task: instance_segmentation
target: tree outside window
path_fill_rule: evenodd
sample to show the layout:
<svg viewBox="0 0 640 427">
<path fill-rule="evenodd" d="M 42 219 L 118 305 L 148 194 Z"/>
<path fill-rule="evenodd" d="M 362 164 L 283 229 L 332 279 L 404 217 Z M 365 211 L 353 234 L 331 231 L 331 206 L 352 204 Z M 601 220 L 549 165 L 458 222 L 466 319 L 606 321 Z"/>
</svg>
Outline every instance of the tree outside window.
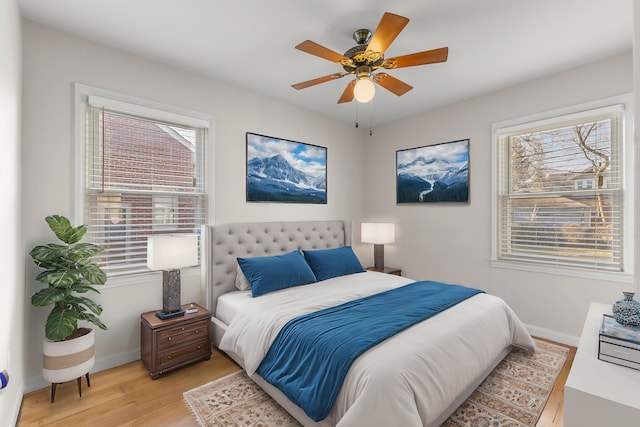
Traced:
<svg viewBox="0 0 640 427">
<path fill-rule="evenodd" d="M 603 114 L 599 112 L 568 121 L 560 119 L 553 123 L 521 125 L 514 130 L 498 131 L 499 181 L 498 208 L 498 259 L 538 264 L 612 271 L 623 271 L 622 224 L 623 179 L 621 155 L 623 144 L 622 111 Z"/>
</svg>

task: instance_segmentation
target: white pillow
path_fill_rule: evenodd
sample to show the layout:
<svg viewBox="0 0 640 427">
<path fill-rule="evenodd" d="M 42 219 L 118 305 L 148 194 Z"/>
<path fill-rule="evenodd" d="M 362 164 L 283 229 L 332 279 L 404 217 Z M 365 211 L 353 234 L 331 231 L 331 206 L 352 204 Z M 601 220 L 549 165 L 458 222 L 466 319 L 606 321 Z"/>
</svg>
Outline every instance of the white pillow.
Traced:
<svg viewBox="0 0 640 427">
<path fill-rule="evenodd" d="M 250 282 L 248 281 L 239 265 L 237 265 L 237 270 L 236 274 L 235 283 L 236 288 L 237 288 L 242 291 L 249 290 L 251 289 Z"/>
</svg>

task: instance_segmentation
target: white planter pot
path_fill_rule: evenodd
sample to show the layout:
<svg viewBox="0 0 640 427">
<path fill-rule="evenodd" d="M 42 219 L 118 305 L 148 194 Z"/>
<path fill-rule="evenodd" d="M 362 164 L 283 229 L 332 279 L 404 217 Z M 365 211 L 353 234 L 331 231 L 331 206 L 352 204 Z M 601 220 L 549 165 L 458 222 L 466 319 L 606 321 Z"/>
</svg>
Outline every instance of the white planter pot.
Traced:
<svg viewBox="0 0 640 427">
<path fill-rule="evenodd" d="M 79 378 L 88 373 L 93 368 L 95 361 L 95 351 L 94 347 L 95 337 L 95 332 L 92 328 L 89 333 L 80 337 L 66 341 L 52 341 L 45 339 L 43 346 L 43 375 L 46 380 L 54 384 L 61 383 Z"/>
</svg>

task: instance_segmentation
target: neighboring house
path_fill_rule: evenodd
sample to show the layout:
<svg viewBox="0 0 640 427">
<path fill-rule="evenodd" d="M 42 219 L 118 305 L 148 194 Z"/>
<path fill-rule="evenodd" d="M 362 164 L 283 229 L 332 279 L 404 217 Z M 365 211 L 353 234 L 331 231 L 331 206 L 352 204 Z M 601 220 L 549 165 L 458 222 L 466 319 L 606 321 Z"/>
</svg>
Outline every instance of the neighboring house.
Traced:
<svg viewBox="0 0 640 427">
<path fill-rule="evenodd" d="M 513 233 L 525 235 L 533 230 L 539 234 L 543 225 L 542 231 L 545 235 L 544 242 L 554 242 L 559 246 L 565 246 L 577 245 L 580 250 L 589 249 L 605 250 L 612 238 L 612 207 L 608 200 L 597 196 L 587 191 L 599 188 L 605 188 L 609 179 L 609 171 L 605 171 L 601 176 L 596 177 L 592 170 L 578 172 L 564 172 L 548 174 L 545 179 L 550 182 L 563 183 L 563 190 L 570 192 L 565 196 L 536 199 L 537 204 L 514 207 L 514 222 Z M 557 208 L 570 208 L 561 211 Z M 581 191 L 588 192 L 581 195 Z"/>
<path fill-rule="evenodd" d="M 192 138 L 178 128 L 143 120 L 137 120 L 126 116 L 112 115 L 105 125 L 103 136 L 103 179 L 101 183 L 106 191 L 101 200 L 103 222 L 104 226 L 101 231 L 103 241 L 107 242 L 110 259 L 114 261 L 123 258 L 130 262 L 145 262 L 146 256 L 135 243 L 145 244 L 148 234 L 150 221 L 153 231 L 178 232 L 182 229 L 192 230 L 188 223 L 194 217 L 196 209 L 192 199 L 163 194 L 177 187 L 183 188 L 194 187 L 194 156 L 195 144 Z M 158 193 L 146 197 L 139 193 L 152 191 Z M 124 188 L 132 192 L 118 191 Z"/>
</svg>

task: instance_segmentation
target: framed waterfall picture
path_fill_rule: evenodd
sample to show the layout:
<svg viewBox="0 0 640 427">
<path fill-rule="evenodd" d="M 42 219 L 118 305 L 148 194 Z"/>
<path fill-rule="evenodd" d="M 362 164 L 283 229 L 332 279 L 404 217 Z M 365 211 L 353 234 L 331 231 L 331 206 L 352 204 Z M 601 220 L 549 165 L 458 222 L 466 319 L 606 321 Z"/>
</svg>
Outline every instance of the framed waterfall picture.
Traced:
<svg viewBox="0 0 640 427">
<path fill-rule="evenodd" d="M 396 204 L 415 203 L 456 202 L 469 203 L 469 139 L 455 141 L 396 151 Z"/>
<path fill-rule="evenodd" d="M 246 137 L 246 202 L 273 202 L 319 204 L 327 204 L 327 191 L 326 187 L 327 179 L 327 148 L 309 144 L 247 132 Z"/>
</svg>

